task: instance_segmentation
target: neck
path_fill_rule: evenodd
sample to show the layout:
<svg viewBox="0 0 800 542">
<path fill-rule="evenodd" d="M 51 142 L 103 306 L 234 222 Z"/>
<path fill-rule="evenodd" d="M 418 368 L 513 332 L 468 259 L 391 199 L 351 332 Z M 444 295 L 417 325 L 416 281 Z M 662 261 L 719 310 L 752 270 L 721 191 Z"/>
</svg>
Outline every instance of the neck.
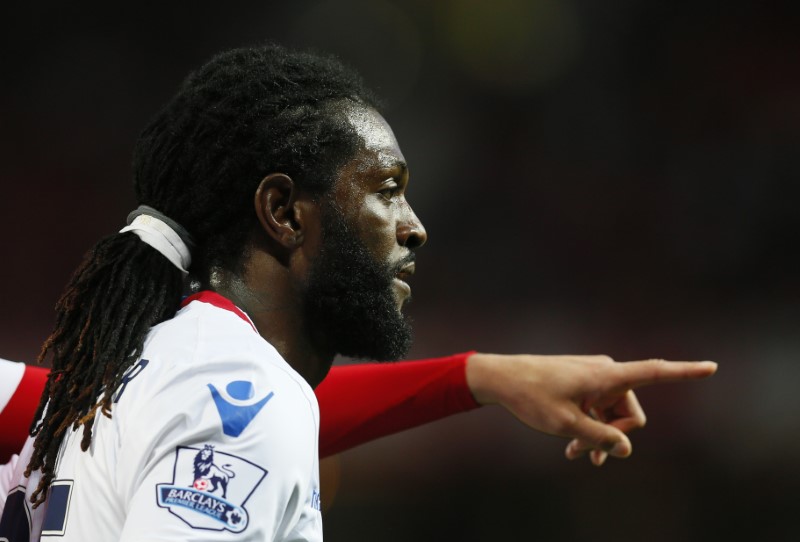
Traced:
<svg viewBox="0 0 800 542">
<path fill-rule="evenodd" d="M 302 316 L 302 299 L 300 293 L 280 270 L 269 277 L 260 277 L 259 281 L 255 282 L 223 270 L 215 270 L 212 274 L 210 289 L 229 299 L 252 319 L 259 334 L 273 346 L 281 355 L 312 387 L 316 387 L 326 376 L 331 366 L 335 353 L 316 347 L 313 343 Z"/>
</svg>

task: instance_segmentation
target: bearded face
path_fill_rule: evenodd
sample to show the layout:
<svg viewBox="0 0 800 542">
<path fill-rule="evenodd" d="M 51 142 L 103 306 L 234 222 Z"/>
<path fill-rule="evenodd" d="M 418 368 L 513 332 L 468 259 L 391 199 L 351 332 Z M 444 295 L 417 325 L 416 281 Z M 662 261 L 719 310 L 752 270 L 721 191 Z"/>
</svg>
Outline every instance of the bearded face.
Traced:
<svg viewBox="0 0 800 542">
<path fill-rule="evenodd" d="M 377 360 L 395 360 L 406 356 L 411 344 L 411 326 L 401 312 L 394 281 L 403 267 L 414 261 L 414 255 L 411 251 L 399 261 L 380 261 L 370 251 L 354 229 L 349 227 L 343 214 L 333 205 L 324 205 L 323 210 L 323 245 L 310 272 L 304 299 L 305 321 L 312 336 L 333 351 L 344 356 Z"/>
</svg>

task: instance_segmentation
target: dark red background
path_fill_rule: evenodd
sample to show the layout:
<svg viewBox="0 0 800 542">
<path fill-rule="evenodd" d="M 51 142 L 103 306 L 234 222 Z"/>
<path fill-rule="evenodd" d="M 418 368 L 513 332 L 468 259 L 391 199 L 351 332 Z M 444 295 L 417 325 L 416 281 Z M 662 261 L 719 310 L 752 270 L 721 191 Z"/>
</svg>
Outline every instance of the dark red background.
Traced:
<svg viewBox="0 0 800 542">
<path fill-rule="evenodd" d="M 187 2 L 87 3 L 41 2 L 5 6 L 0 21 L 0 223 L 2 233 L 0 356 L 32 361 L 52 323 L 52 306 L 83 252 L 98 238 L 120 228 L 133 202 L 128 165 L 136 134 L 187 73 L 221 48 L 267 40 L 339 52 L 391 102 L 387 114 L 412 168 L 411 200 L 429 230 L 430 243 L 420 251 L 411 312 L 416 321 L 415 355 L 424 356 L 469 349 L 546 353 L 606 353 L 616 358 L 714 359 L 721 363 L 719 374 L 709 382 L 645 390 L 640 395 L 652 421 L 634 440 L 635 456 L 599 470 L 562 459 L 562 441 L 528 432 L 503 412 L 488 409 L 376 443 L 326 463 L 324 495 L 327 540 L 437 541 L 558 540 L 629 541 L 791 540 L 800 454 L 798 238 L 800 186 L 800 11 L 796 2 L 674 2 L 352 0 L 340 2 Z"/>
</svg>

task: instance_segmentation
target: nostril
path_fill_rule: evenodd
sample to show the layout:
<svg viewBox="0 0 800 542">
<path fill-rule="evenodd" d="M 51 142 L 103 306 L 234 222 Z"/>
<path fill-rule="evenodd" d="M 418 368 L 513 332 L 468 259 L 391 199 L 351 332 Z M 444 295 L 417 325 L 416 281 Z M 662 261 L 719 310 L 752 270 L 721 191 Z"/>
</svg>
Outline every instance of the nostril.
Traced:
<svg viewBox="0 0 800 542">
<path fill-rule="evenodd" d="M 398 240 L 400 245 L 412 249 L 420 247 L 427 241 L 427 234 L 424 228 L 420 225 L 417 226 L 407 227 L 398 231 Z"/>
<path fill-rule="evenodd" d="M 428 237 L 427 232 L 420 222 L 417 232 L 417 243 L 416 247 L 420 247 L 420 246 L 424 245 Z"/>
<path fill-rule="evenodd" d="M 427 239 L 427 235 L 423 232 L 419 232 L 414 234 L 410 236 L 409 241 L 405 244 L 409 248 L 419 248 L 424 244 Z"/>
</svg>

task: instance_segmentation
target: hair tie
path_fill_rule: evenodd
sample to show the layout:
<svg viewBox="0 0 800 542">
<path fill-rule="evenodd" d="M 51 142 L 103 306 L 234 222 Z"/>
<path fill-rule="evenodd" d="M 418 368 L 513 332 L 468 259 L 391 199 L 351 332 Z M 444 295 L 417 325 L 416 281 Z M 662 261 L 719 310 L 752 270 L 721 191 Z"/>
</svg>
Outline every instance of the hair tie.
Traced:
<svg viewBox="0 0 800 542">
<path fill-rule="evenodd" d="M 191 264 L 191 255 L 190 248 L 194 248 L 195 244 L 192 237 L 185 228 L 157 210 L 145 205 L 140 205 L 137 209 L 130 213 L 127 218 L 128 226 L 121 229 L 119 233 L 130 232 L 134 233 L 144 242 L 159 252 L 181 271 L 184 275 L 188 274 L 188 269 Z"/>
</svg>

